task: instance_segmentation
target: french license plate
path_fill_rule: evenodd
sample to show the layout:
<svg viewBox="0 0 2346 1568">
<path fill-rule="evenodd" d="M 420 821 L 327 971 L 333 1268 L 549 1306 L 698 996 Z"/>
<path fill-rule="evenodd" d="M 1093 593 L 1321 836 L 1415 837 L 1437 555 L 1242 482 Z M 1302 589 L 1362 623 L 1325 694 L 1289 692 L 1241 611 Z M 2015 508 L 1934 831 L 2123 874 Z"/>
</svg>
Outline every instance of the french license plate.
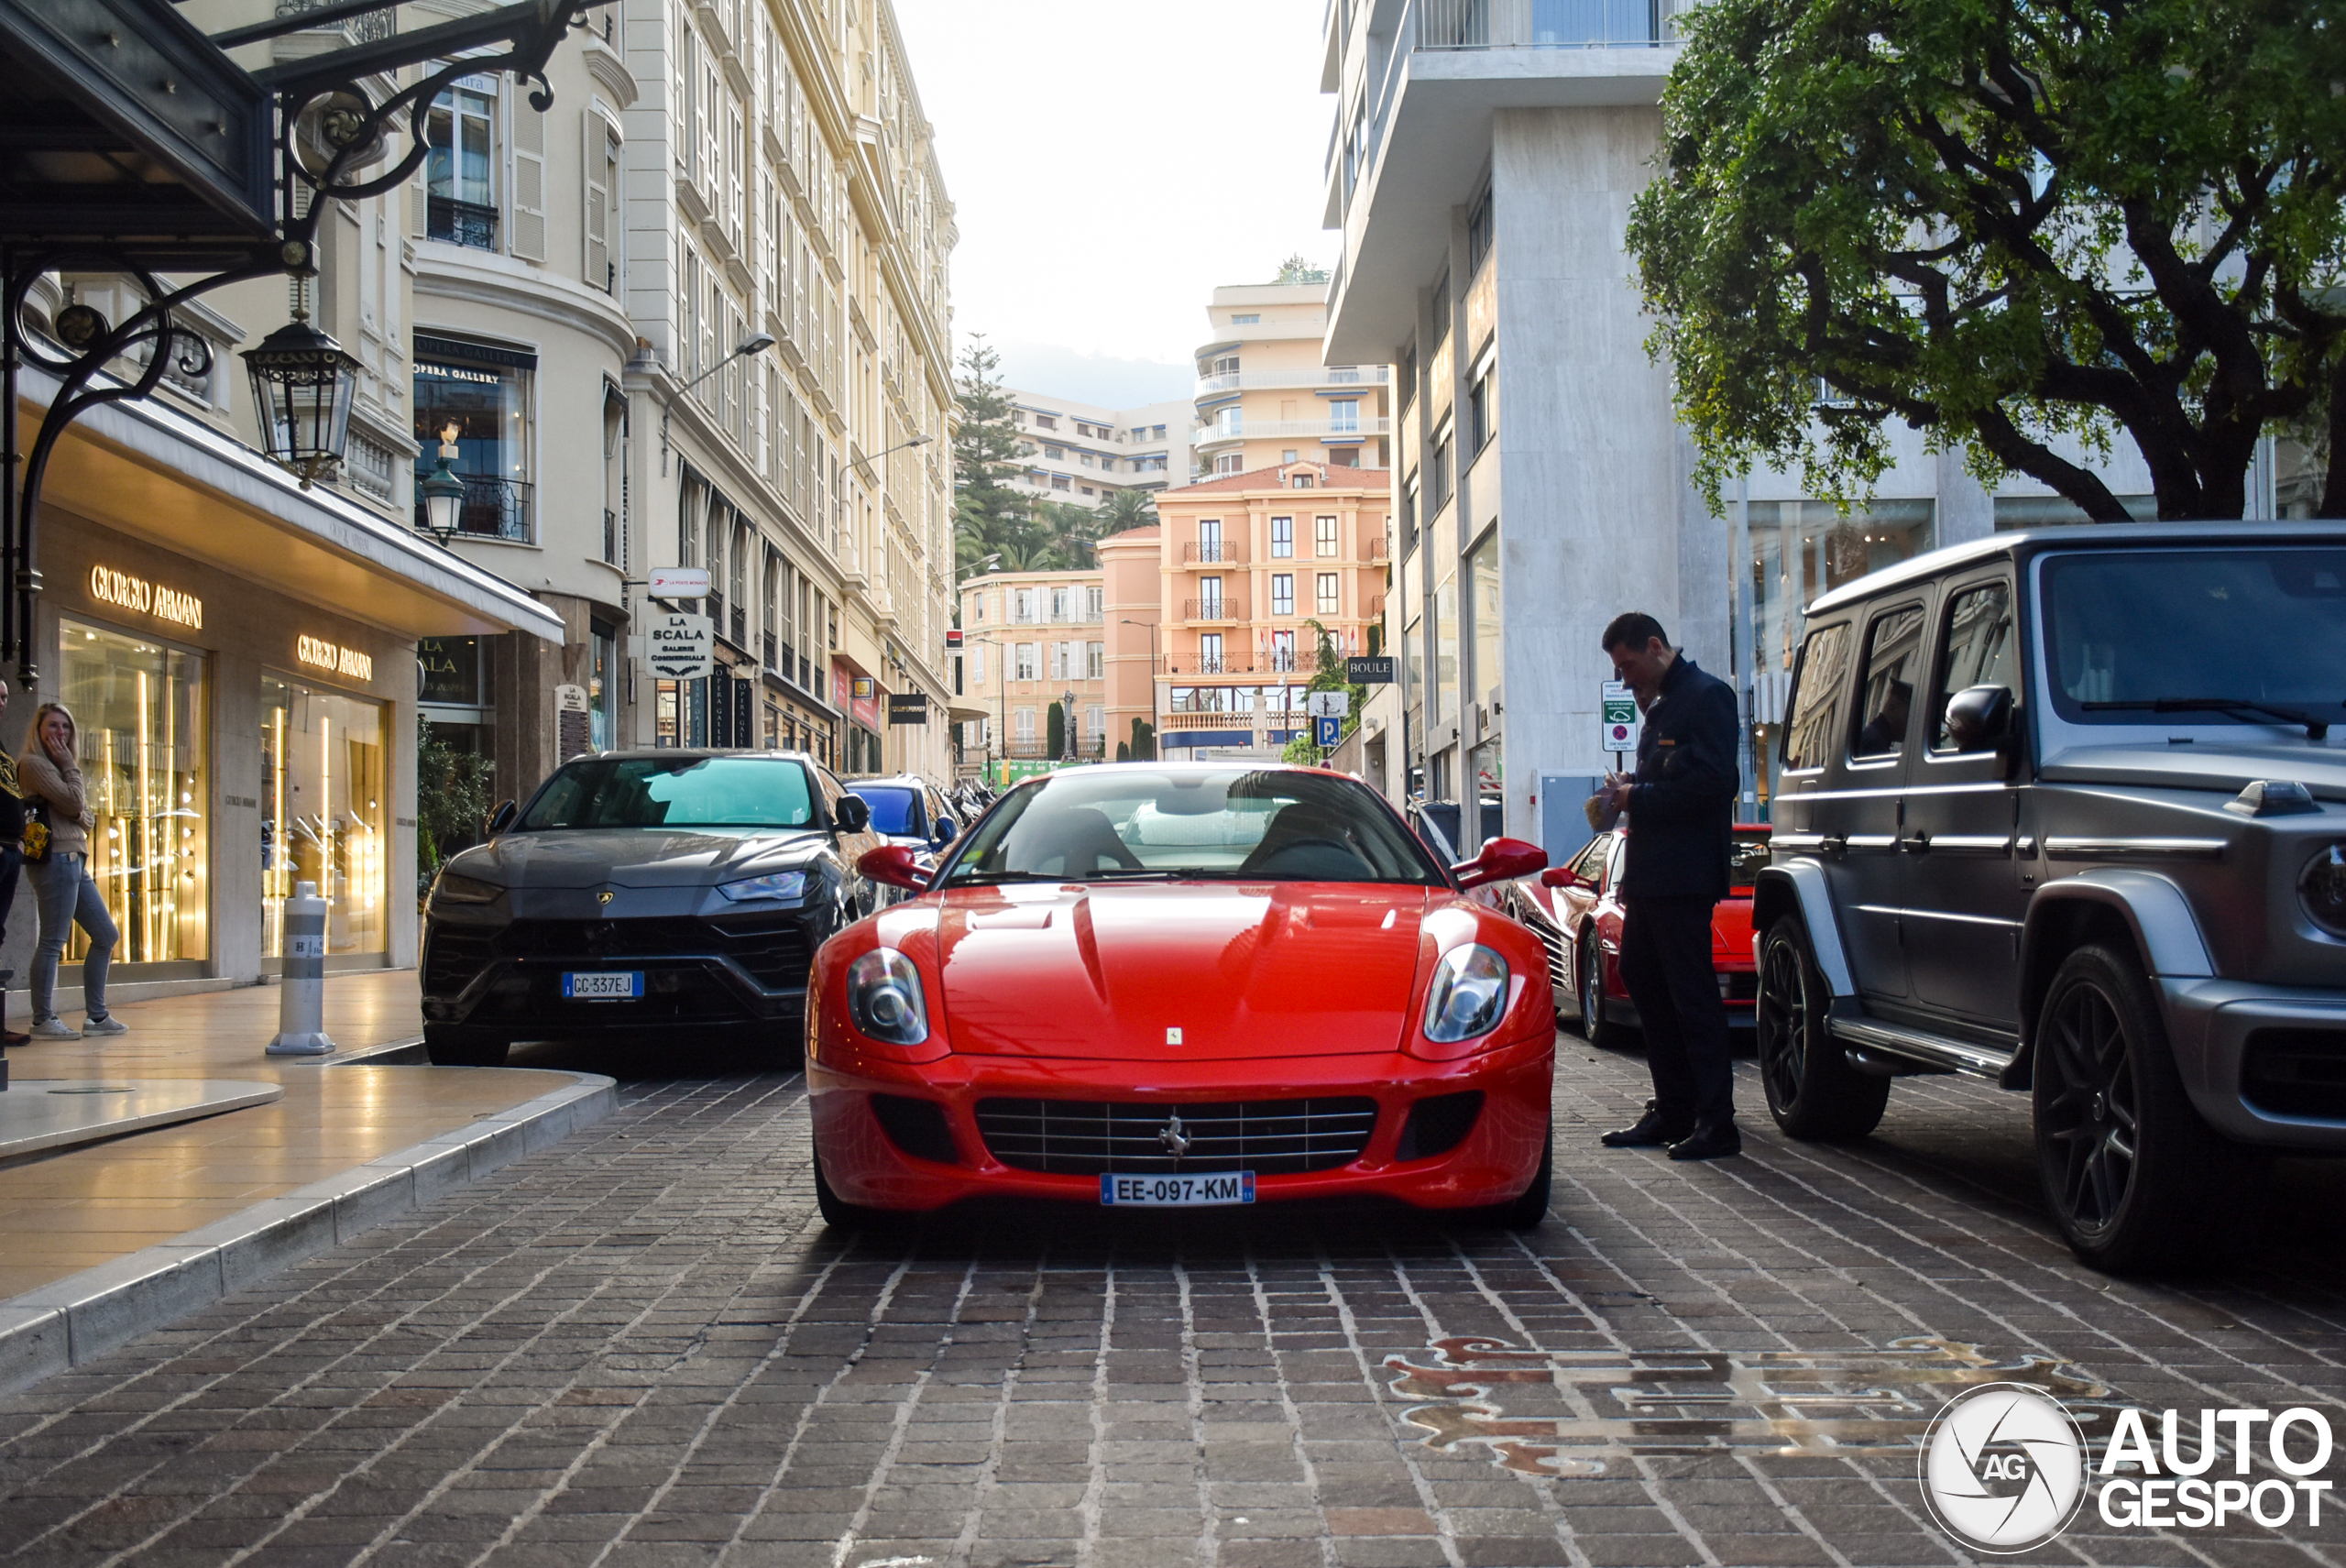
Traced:
<svg viewBox="0 0 2346 1568">
<path fill-rule="evenodd" d="M 1104 1172 L 1101 1178 L 1101 1202 L 1107 1206 L 1192 1207 L 1250 1204 L 1255 1201 L 1255 1177 L 1251 1171 L 1186 1175 L 1121 1175 Z"/>
<path fill-rule="evenodd" d="M 587 971 L 565 973 L 562 978 L 562 993 L 565 999 L 585 1000 L 618 1000 L 639 999 L 644 994 L 643 977 L 641 971 Z"/>
</svg>

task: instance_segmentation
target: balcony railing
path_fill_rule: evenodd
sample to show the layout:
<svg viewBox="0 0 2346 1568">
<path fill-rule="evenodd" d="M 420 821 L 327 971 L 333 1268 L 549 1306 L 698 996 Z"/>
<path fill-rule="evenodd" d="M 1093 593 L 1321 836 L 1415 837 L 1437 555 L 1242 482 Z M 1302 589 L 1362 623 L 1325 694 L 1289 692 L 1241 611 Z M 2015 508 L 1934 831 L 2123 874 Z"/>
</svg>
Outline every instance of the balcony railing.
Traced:
<svg viewBox="0 0 2346 1568">
<path fill-rule="evenodd" d="M 1238 542 L 1234 540 L 1219 541 L 1193 541 L 1184 544 L 1182 558 L 1185 564 L 1206 565 L 1242 563 L 1243 557 Z"/>
<path fill-rule="evenodd" d="M 1299 674 L 1308 675 L 1317 670 L 1316 652 L 1310 649 L 1288 652 L 1237 651 L 1219 656 L 1178 652 L 1166 658 L 1163 673 L 1168 676 L 1233 675 L 1283 675 Z"/>
<path fill-rule="evenodd" d="M 460 536 L 528 543 L 532 538 L 533 484 L 498 476 L 458 475 L 466 489 L 457 529 Z M 425 507 L 419 498 L 414 506 L 414 524 L 419 530 L 426 527 Z"/>
<path fill-rule="evenodd" d="M 338 23 L 329 22 L 320 25 L 336 27 L 350 43 L 368 43 L 387 39 L 396 35 L 396 11 L 387 8 L 379 12 L 346 18 Z M 291 16 L 323 9 L 333 4 L 335 0 L 276 0 L 275 15 L 280 17 Z"/>
<path fill-rule="evenodd" d="M 1378 437 L 1389 434 L 1390 418 L 1384 416 L 1362 416 L 1346 424 L 1331 420 L 1253 420 L 1234 431 L 1205 426 L 1197 427 L 1192 435 L 1192 446 L 1202 447 L 1242 440 L 1269 438 Z"/>
<path fill-rule="evenodd" d="M 1194 622 L 1222 622 L 1242 619 L 1236 600 L 1225 598 L 1187 599 L 1183 601 L 1183 620 Z"/>
<path fill-rule="evenodd" d="M 1390 550 L 1387 542 L 1381 534 L 1363 542 L 1361 559 L 1366 562 L 1379 562 L 1387 558 Z"/>
<path fill-rule="evenodd" d="M 1376 385 L 1388 383 L 1391 370 L 1386 366 L 1339 367 L 1303 366 L 1223 373 L 1200 377 L 1195 383 L 1195 397 L 1206 397 L 1234 390 L 1321 388 L 1354 385 Z"/>
<path fill-rule="evenodd" d="M 494 252 L 497 247 L 498 212 L 495 207 L 462 201 L 450 197 L 432 194 L 427 203 L 427 238 Z"/>
<path fill-rule="evenodd" d="M 1658 46 L 1678 42 L 1678 19 L 1691 0 L 1418 0 L 1416 47 L 1420 49 L 1465 49 L 1507 48 L 1568 48 Z"/>
</svg>

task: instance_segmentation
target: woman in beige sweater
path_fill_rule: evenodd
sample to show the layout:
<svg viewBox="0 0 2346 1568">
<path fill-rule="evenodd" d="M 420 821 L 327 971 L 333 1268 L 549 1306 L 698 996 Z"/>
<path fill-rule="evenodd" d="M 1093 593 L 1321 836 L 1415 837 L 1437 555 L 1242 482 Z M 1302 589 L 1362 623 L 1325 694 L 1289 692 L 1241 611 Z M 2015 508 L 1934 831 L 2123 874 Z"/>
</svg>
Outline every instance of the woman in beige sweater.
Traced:
<svg viewBox="0 0 2346 1568">
<path fill-rule="evenodd" d="M 25 865 L 35 889 L 39 927 L 32 976 L 32 1039 L 62 1039 L 127 1034 L 126 1026 L 109 1015 L 105 1001 L 106 974 L 119 934 L 87 869 L 89 833 L 95 821 L 77 760 L 77 729 L 71 712 L 60 704 L 48 702 L 38 709 L 18 765 L 19 786 L 28 806 L 37 802 L 47 806 L 50 839 L 47 861 Z M 83 963 L 83 994 L 87 1018 L 79 1031 L 58 1017 L 52 1006 L 56 976 L 71 925 L 79 923 L 91 943 Z"/>
</svg>

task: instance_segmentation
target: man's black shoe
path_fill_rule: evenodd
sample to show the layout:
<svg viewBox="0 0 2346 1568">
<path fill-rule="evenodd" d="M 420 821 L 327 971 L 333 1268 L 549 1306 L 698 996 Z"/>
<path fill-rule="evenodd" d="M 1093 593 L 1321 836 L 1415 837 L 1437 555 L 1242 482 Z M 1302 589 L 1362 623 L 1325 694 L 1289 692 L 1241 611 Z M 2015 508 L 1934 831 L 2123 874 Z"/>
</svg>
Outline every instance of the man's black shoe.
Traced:
<svg viewBox="0 0 2346 1568">
<path fill-rule="evenodd" d="M 1739 1155 L 1742 1151 L 1739 1131 L 1732 1121 L 1696 1129 L 1691 1134 L 1669 1146 L 1669 1157 L 1673 1160 L 1702 1160 Z"/>
<path fill-rule="evenodd" d="M 1690 1130 L 1683 1124 L 1673 1124 L 1666 1120 L 1650 1103 L 1644 1116 L 1634 1126 L 1604 1133 L 1599 1141 L 1606 1147 L 1630 1147 L 1661 1146 L 1671 1145 L 1685 1137 Z"/>
</svg>

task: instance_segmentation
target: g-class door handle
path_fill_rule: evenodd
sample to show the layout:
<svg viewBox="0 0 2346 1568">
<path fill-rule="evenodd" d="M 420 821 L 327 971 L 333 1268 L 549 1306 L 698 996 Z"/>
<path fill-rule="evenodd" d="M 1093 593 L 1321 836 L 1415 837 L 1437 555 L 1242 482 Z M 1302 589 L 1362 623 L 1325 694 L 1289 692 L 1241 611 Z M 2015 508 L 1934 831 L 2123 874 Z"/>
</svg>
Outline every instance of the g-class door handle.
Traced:
<svg viewBox="0 0 2346 1568">
<path fill-rule="evenodd" d="M 1898 839 L 1898 847 L 1908 853 L 1923 853 L 1930 850 L 1931 840 L 1928 833 L 1919 831 L 1912 835 Z"/>
<path fill-rule="evenodd" d="M 1836 857 L 1845 853 L 1848 845 L 1845 835 L 1828 834 L 1822 837 L 1819 841 L 1819 848 L 1825 852 Z"/>
</svg>

